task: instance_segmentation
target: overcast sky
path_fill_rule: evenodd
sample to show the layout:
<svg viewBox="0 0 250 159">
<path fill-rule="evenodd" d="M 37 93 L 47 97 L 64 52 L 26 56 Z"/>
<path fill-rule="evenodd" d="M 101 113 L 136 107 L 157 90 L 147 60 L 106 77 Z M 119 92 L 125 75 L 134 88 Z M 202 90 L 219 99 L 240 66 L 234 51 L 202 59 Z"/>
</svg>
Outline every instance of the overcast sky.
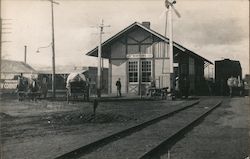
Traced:
<svg viewBox="0 0 250 159">
<path fill-rule="evenodd" d="M 55 31 L 56 65 L 96 65 L 96 59 L 85 56 L 85 53 L 94 48 L 98 43 L 98 29 L 91 27 L 97 25 L 103 18 L 106 25 L 111 25 L 111 28 L 105 28 L 104 40 L 108 38 L 134 22 L 150 21 L 152 29 L 164 35 L 164 29 L 165 19 L 162 15 L 165 8 L 164 4 L 164 0 L 101 0 L 57 0 L 60 4 L 54 6 L 55 18 Z M 249 64 L 249 0 L 177 0 L 175 7 L 181 14 L 181 18 L 174 17 L 174 41 L 204 57 L 213 62 L 224 58 L 229 58 L 235 60 L 240 60 L 244 74 L 248 72 Z M 2 7 L 1 11 L 3 19 L 13 19 L 11 20 L 4 20 L 3 23 L 12 23 L 3 27 L 11 29 L 2 31 L 7 32 L 11 32 L 11 34 L 3 34 L 3 41 L 12 41 L 8 43 L 3 43 L 3 53 L 5 58 L 16 60 L 23 60 L 24 54 L 24 45 L 28 45 L 28 62 L 32 65 L 38 65 L 51 66 L 51 47 L 40 49 L 40 53 L 36 53 L 37 48 L 49 45 L 51 42 L 51 13 L 50 2 L 45 0 L 2 0 Z"/>
</svg>

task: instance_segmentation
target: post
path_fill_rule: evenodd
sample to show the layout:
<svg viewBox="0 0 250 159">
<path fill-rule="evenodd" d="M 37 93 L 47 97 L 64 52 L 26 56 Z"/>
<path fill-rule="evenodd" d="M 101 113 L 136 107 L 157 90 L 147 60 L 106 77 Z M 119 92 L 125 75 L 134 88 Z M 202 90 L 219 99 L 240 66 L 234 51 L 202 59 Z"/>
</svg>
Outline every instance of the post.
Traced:
<svg viewBox="0 0 250 159">
<path fill-rule="evenodd" d="M 55 90 L 56 92 L 55 85 L 55 42 L 54 38 L 55 40 L 54 35 L 54 15 L 53 4 L 53 0 L 50 0 L 51 4 L 51 8 L 52 24 L 52 96 L 53 98 L 57 96 L 56 95 Z"/>
<path fill-rule="evenodd" d="M 172 7 L 169 7 L 169 13 L 168 11 L 169 15 L 169 28 L 168 26 L 169 30 L 169 47 L 170 45 L 169 49 L 169 53 L 170 65 L 170 73 L 173 73 L 173 30 L 172 15 Z"/>
<path fill-rule="evenodd" d="M 139 61 L 139 94 L 142 99 L 142 61 L 140 56 Z"/>
<path fill-rule="evenodd" d="M 0 14 L 0 82 L 1 84 L 1 79 L 2 77 L 1 78 L 2 71 L 1 67 L 2 63 L 2 24 L 1 11 Z M 1 6 L 1 0 L 0 2 L 0 8 Z"/>
<path fill-rule="evenodd" d="M 27 46 L 25 44 L 24 49 L 24 62 L 26 65 L 27 61 Z"/>
<path fill-rule="evenodd" d="M 172 6 L 170 6 L 168 11 L 169 17 L 169 28 L 168 26 L 169 30 L 169 58 L 170 66 L 169 64 L 170 68 L 170 92 L 173 88 L 173 72 L 174 74 L 173 65 L 173 26 L 172 19 L 173 21 L 172 16 Z"/>
<path fill-rule="evenodd" d="M 98 54 L 98 64 L 97 79 L 97 96 L 100 97 L 101 97 L 101 63 L 102 65 L 101 58 L 102 51 L 101 48 L 102 41 L 103 25 L 103 19 L 102 22 L 100 26 L 100 32 L 99 39 Z"/>
</svg>

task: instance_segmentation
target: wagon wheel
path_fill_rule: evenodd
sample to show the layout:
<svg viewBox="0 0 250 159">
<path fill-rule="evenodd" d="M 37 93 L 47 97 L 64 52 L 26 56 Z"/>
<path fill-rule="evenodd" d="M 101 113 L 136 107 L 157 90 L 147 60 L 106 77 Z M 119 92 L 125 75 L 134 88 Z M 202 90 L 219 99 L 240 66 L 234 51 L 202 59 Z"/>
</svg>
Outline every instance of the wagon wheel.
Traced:
<svg viewBox="0 0 250 159">
<path fill-rule="evenodd" d="M 86 97 L 86 101 L 89 102 L 89 87 L 87 85 L 84 95 L 85 96 L 87 96 L 83 98 L 85 99 Z"/>
<path fill-rule="evenodd" d="M 89 95 L 88 90 L 85 90 L 83 94 L 84 98 L 84 101 L 89 101 Z"/>
<path fill-rule="evenodd" d="M 18 99 L 18 101 L 21 101 L 21 96 L 20 92 L 17 93 Z"/>
<path fill-rule="evenodd" d="M 87 90 L 86 95 L 87 97 L 86 98 L 89 103 L 89 90 Z"/>
<path fill-rule="evenodd" d="M 69 101 L 70 95 L 69 94 L 69 90 L 67 88 L 67 102 L 69 105 Z"/>
</svg>

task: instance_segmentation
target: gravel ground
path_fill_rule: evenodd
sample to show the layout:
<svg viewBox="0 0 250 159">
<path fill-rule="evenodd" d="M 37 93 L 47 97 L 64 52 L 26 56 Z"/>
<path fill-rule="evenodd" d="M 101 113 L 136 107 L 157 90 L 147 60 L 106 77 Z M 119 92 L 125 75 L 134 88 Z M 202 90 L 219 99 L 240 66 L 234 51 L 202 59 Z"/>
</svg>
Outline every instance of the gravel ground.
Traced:
<svg viewBox="0 0 250 159">
<path fill-rule="evenodd" d="M 169 137 L 188 123 L 194 120 L 200 115 L 205 112 L 211 107 L 220 101 L 218 100 L 209 101 L 205 100 L 200 102 L 200 104 L 188 109 L 173 116 L 157 123 L 149 126 L 140 131 L 134 133 L 126 137 L 111 143 L 102 147 L 91 153 L 80 158 L 83 159 L 95 159 L 100 158 L 105 159 L 109 159 L 113 158 L 118 159 L 137 159 L 145 153 L 151 149 L 156 146 L 163 140 Z"/>
<path fill-rule="evenodd" d="M 1 100 L 0 118 L 1 122 L 1 141 L 2 145 L 1 156 L 4 159 L 12 159 L 53 158 L 57 156 L 104 137 L 110 134 L 139 123 L 177 108 L 176 105 L 184 101 L 157 101 L 105 102 L 99 104 L 95 118 L 92 113 L 92 103 L 82 103 L 68 104 L 65 102 L 51 102 L 42 100 L 42 101 L 33 102 L 27 101 L 19 102 L 16 100 Z"/>
<path fill-rule="evenodd" d="M 211 113 L 200 125 L 196 127 L 189 133 L 171 149 L 171 159 L 212 159 L 210 158 L 219 159 L 243 159 L 247 158 L 250 154 L 250 116 L 249 97 L 243 98 L 229 98 L 225 99 L 222 105 Z M 167 158 L 167 154 L 161 157 L 163 159 Z"/>
<path fill-rule="evenodd" d="M 27 101 L 19 102 L 16 100 L 1 100 L 0 118 L 1 122 L 1 159 L 28 159 L 37 158 L 41 159 L 52 158 L 80 147 L 110 134 L 139 123 L 177 108 L 176 104 L 183 103 L 183 101 L 142 101 L 138 102 L 134 101 L 126 102 L 102 102 L 98 107 L 95 119 L 92 114 L 92 103 L 82 103 L 68 104 L 65 102 L 53 102 L 45 101 L 31 102 Z M 218 108 L 209 115 L 200 125 L 196 127 L 189 133 L 171 149 L 171 158 L 178 159 L 209 159 L 213 158 L 220 159 L 244 159 L 249 153 L 249 139 L 250 135 L 249 130 L 249 98 L 225 98 L 223 105 Z M 214 101 L 213 97 L 210 102 Z M 162 158 L 166 158 L 165 154 Z"/>
</svg>

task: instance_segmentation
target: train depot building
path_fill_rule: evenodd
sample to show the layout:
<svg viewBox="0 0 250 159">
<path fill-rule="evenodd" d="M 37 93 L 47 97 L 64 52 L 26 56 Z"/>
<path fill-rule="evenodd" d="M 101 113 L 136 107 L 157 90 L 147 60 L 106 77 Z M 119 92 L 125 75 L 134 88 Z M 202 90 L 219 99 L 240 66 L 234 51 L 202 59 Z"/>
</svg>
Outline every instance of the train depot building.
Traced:
<svg viewBox="0 0 250 159">
<path fill-rule="evenodd" d="M 205 92 L 207 87 L 204 75 L 204 68 L 213 63 L 208 60 L 191 51 L 177 43 L 174 42 L 173 46 L 174 46 L 173 50 L 174 72 L 171 76 L 170 71 L 170 60 L 168 55 L 166 52 L 169 43 L 169 39 L 151 29 L 150 28 L 150 22 L 143 22 L 141 23 L 135 22 L 102 43 L 102 58 L 109 60 L 108 73 L 108 93 L 116 93 L 117 89 L 115 84 L 118 79 L 121 78 L 121 93 L 126 94 L 145 95 L 147 89 L 154 80 L 156 88 L 170 87 L 172 82 L 172 89 L 177 89 L 182 93 L 184 88 L 188 81 L 189 92 L 192 94 L 201 94 Z M 97 47 L 87 53 L 86 55 L 98 57 L 98 47 Z"/>
</svg>

